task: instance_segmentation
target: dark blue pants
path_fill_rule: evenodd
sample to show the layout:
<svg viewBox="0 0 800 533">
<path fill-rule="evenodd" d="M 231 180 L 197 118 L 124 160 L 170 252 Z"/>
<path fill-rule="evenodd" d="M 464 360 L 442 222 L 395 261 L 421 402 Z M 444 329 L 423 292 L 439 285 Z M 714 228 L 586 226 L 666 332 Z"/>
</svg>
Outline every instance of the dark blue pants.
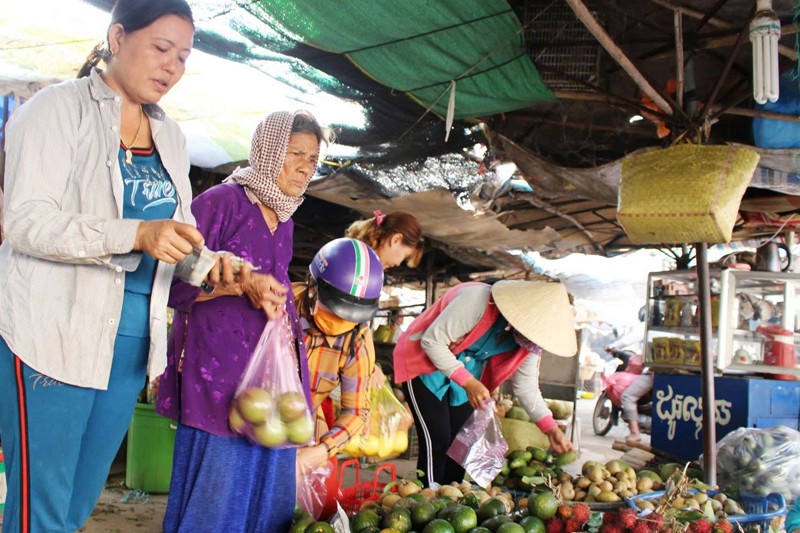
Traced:
<svg viewBox="0 0 800 533">
<path fill-rule="evenodd" d="M 8 491 L 3 522 L 3 533 L 73 532 L 81 528 L 92 512 L 105 484 L 110 467 L 130 424 L 137 396 L 145 384 L 149 339 L 117 336 L 108 390 L 104 391 L 67 385 L 56 381 L 30 368 L 12 353 L 5 342 L 0 337 L 0 429 L 6 465 Z"/>
</svg>

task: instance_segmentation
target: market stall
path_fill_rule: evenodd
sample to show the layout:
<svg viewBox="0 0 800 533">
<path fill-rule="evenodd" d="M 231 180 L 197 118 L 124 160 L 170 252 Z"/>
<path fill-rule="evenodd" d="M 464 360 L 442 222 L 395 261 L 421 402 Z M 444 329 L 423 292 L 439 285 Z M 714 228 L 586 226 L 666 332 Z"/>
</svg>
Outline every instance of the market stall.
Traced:
<svg viewBox="0 0 800 533">
<path fill-rule="evenodd" d="M 794 381 L 800 372 L 796 365 L 795 346 L 799 338 L 795 332 L 796 316 L 796 288 L 800 275 L 784 272 L 754 271 L 724 268 L 711 270 L 712 353 L 714 357 L 716 404 L 716 435 L 718 440 L 737 428 L 785 426 L 797 430 L 800 416 L 800 382 Z M 651 273 L 648 279 L 648 302 L 644 353 L 646 362 L 655 372 L 654 389 L 653 445 L 687 460 L 697 459 L 702 452 L 702 425 L 703 413 L 700 371 L 700 336 L 697 295 L 699 284 L 695 270 Z"/>
</svg>

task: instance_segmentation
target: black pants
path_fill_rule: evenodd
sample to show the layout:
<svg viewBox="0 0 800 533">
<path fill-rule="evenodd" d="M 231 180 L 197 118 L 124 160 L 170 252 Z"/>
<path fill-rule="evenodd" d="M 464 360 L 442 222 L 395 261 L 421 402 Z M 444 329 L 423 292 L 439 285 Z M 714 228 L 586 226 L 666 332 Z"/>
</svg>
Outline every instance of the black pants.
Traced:
<svg viewBox="0 0 800 533">
<path fill-rule="evenodd" d="M 462 427 L 473 412 L 473 408 L 468 402 L 458 406 L 450 406 L 450 392 L 447 392 L 441 401 L 425 386 L 419 378 L 403 383 L 403 389 L 412 411 L 419 443 L 418 469 L 426 473 L 422 480 L 425 485 L 435 482 L 441 485 L 463 481 L 465 471 L 460 465 L 447 456 L 447 451 Z"/>
</svg>

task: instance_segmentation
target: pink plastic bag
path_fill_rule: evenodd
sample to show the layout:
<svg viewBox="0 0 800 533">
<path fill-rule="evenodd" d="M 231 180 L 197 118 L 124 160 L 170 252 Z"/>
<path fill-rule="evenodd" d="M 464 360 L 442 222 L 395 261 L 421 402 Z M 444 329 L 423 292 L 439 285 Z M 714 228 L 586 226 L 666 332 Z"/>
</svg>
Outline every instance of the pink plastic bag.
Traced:
<svg viewBox="0 0 800 533">
<path fill-rule="evenodd" d="M 242 435 L 255 444 L 273 448 L 286 448 L 304 445 L 310 442 L 314 435 L 314 423 L 301 385 L 297 355 L 287 316 L 285 313 L 281 318 L 268 322 L 241 379 L 229 412 L 229 425 L 235 433 Z"/>
<path fill-rule="evenodd" d="M 628 387 L 640 377 L 640 374 L 625 372 L 617 372 L 604 379 L 607 394 L 614 404 L 620 405 L 621 401 L 621 396 Z"/>
<path fill-rule="evenodd" d="M 317 520 L 320 518 L 326 503 L 328 489 L 326 483 L 327 479 L 333 475 L 334 466 L 332 462 L 328 461 L 316 467 L 297 461 L 296 466 L 296 493 L 297 501 L 301 508 L 312 516 Z"/>
<path fill-rule="evenodd" d="M 507 443 L 502 434 L 500 424 L 496 412 L 495 402 L 489 398 L 483 402 L 480 408 L 475 410 L 466 423 L 459 432 L 446 454 L 463 467 L 475 483 L 484 488 L 488 487 L 502 469 L 508 449 Z"/>
</svg>

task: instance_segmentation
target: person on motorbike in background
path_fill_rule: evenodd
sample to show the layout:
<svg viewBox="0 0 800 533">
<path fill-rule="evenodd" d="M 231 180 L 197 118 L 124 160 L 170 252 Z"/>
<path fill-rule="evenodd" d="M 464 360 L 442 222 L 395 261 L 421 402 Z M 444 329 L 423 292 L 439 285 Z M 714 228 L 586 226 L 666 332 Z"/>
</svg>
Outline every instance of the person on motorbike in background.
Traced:
<svg viewBox="0 0 800 533">
<path fill-rule="evenodd" d="M 653 374 L 644 373 L 627 387 L 620 397 L 622 407 L 623 417 L 629 427 L 630 433 L 627 440 L 640 441 L 641 437 L 639 423 L 639 416 L 637 407 L 638 401 L 653 389 Z M 634 363 L 633 357 L 624 358 L 617 355 L 625 353 L 620 351 L 627 346 L 636 347 L 636 354 L 642 354 L 645 326 L 645 306 L 639 310 L 639 323 L 628 333 L 606 348 L 609 353 L 623 360 L 623 364 L 619 370 L 634 373 L 642 373 L 643 369 L 640 362 L 644 358 L 640 355 Z"/>
</svg>

